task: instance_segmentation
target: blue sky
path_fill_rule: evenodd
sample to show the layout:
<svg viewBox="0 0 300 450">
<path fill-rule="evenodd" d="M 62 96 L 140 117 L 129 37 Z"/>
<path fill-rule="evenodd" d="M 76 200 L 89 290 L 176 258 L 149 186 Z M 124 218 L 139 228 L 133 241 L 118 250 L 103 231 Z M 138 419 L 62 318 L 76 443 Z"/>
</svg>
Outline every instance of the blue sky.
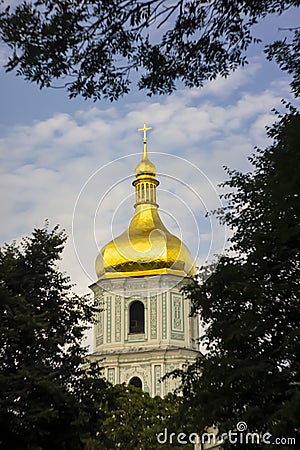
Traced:
<svg viewBox="0 0 300 450">
<path fill-rule="evenodd" d="M 205 212 L 217 208 L 220 204 L 218 184 L 226 178 L 223 165 L 245 171 L 251 168 L 247 160 L 255 145 L 264 148 L 268 143 L 264 127 L 274 121 L 273 107 L 280 108 L 280 99 L 289 99 L 289 77 L 278 69 L 275 63 L 266 62 L 261 45 L 251 48 L 249 65 L 238 70 L 227 79 L 218 79 L 208 83 L 202 89 L 180 89 L 170 96 L 147 98 L 144 93 L 135 91 L 117 103 L 87 102 L 81 99 L 69 100 L 64 90 L 41 90 L 11 73 L 7 75 L 2 67 L 7 49 L 0 49 L 0 95 L 1 99 L 0 120 L 0 133 L 2 216 L 0 231 L 1 244 L 31 232 L 34 227 L 42 225 L 47 217 L 53 227 L 58 222 L 70 235 L 62 264 L 77 286 L 78 293 L 87 292 L 87 286 L 95 280 L 94 263 L 99 248 L 126 228 L 133 213 L 133 173 L 142 151 L 142 134 L 137 132 L 145 120 L 153 129 L 148 135 L 148 148 L 151 159 L 156 165 L 160 182 L 158 197 L 162 217 L 167 226 L 187 244 L 199 264 L 224 250 L 225 229 L 214 218 L 205 218 Z M 257 26 L 258 33 L 267 43 L 279 36 L 278 26 L 293 26 L 296 18 L 290 11 L 280 19 L 270 18 Z"/>
</svg>

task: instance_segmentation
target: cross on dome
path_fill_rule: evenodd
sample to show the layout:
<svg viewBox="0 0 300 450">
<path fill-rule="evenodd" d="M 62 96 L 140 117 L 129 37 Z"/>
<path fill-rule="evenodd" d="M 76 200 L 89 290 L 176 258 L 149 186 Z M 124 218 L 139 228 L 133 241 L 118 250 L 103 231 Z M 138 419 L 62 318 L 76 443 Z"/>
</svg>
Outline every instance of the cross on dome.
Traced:
<svg viewBox="0 0 300 450">
<path fill-rule="evenodd" d="M 138 131 L 143 131 L 144 135 L 143 144 L 143 154 L 142 159 L 135 169 L 135 175 L 140 178 L 141 176 L 146 175 L 151 177 L 155 177 L 156 173 L 156 169 L 154 164 L 149 160 L 147 150 L 147 131 L 152 130 L 152 127 L 148 127 L 146 126 L 146 122 L 144 122 L 144 124 L 143 128 L 139 128 Z"/>
<path fill-rule="evenodd" d="M 148 159 L 147 152 L 147 132 L 148 130 L 152 130 L 152 127 L 148 127 L 146 126 L 146 122 L 144 122 L 144 124 L 143 128 L 139 128 L 138 131 L 143 131 L 144 134 L 143 139 L 144 146 L 143 151 L 143 159 Z"/>
<path fill-rule="evenodd" d="M 144 133 L 144 143 L 148 142 L 147 141 L 147 132 L 148 130 L 152 130 L 152 127 L 148 127 L 146 126 L 146 122 L 144 122 L 144 124 L 143 128 L 139 128 L 138 131 L 143 131 Z"/>
</svg>

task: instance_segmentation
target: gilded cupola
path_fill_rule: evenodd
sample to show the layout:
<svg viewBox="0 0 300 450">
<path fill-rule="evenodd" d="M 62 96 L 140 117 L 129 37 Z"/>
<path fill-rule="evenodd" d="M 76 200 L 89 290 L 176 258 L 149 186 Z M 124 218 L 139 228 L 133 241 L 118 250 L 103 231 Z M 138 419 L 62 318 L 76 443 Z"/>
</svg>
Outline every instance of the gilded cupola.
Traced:
<svg viewBox="0 0 300 450">
<path fill-rule="evenodd" d="M 135 169 L 135 179 L 132 184 L 135 188 L 135 213 L 127 229 L 119 236 L 113 239 L 101 249 L 96 260 L 96 273 L 99 279 L 105 278 L 132 277 L 151 275 L 170 274 L 186 277 L 194 276 L 195 272 L 194 259 L 182 241 L 166 229 L 159 215 L 156 200 L 156 189 L 160 182 L 156 178 L 156 169 L 154 164 L 149 160 L 147 152 L 147 131 L 151 129 L 144 124 L 144 128 L 138 130 L 144 132 L 142 159 Z"/>
</svg>

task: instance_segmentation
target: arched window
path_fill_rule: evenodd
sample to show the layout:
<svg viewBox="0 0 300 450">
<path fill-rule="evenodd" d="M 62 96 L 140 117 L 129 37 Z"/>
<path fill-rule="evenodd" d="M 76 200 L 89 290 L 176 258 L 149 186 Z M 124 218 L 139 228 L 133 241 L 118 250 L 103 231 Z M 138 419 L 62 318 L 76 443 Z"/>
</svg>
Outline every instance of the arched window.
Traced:
<svg viewBox="0 0 300 450">
<path fill-rule="evenodd" d="M 135 301 L 130 305 L 129 314 L 129 333 L 144 333 L 144 306 L 142 302 L 140 301 Z"/>
<path fill-rule="evenodd" d="M 140 378 L 138 377 L 134 377 L 130 380 L 129 384 L 142 389 L 142 382 Z"/>
</svg>

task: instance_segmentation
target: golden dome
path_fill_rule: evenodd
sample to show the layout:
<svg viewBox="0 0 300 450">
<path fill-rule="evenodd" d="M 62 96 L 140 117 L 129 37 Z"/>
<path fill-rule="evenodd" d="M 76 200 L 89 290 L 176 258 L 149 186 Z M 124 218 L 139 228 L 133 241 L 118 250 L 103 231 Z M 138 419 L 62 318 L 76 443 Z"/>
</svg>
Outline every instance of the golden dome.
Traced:
<svg viewBox="0 0 300 450">
<path fill-rule="evenodd" d="M 148 154 L 144 155 L 142 160 L 136 167 L 134 172 L 136 177 L 139 178 L 145 175 L 147 175 L 154 178 L 156 174 L 156 168 L 154 164 L 148 159 Z"/>
<path fill-rule="evenodd" d="M 149 175 L 153 177 L 155 177 L 156 173 L 156 168 L 154 164 L 148 159 L 148 157 L 144 159 L 144 156 L 140 163 L 136 166 L 135 173 L 135 175 L 137 178 L 145 175 Z"/>
<path fill-rule="evenodd" d="M 126 231 L 103 247 L 96 260 L 96 273 L 99 278 L 116 278 L 126 276 L 137 276 L 167 274 L 172 274 L 185 277 L 195 275 L 195 269 L 193 257 L 181 240 L 169 232 L 160 219 L 156 202 L 156 188 L 159 183 L 155 178 L 156 170 L 154 165 L 148 159 L 146 144 L 146 124 L 144 124 L 144 151 L 142 160 L 137 166 L 135 171 L 136 179 L 133 183 L 136 193 L 135 214 Z"/>
</svg>

